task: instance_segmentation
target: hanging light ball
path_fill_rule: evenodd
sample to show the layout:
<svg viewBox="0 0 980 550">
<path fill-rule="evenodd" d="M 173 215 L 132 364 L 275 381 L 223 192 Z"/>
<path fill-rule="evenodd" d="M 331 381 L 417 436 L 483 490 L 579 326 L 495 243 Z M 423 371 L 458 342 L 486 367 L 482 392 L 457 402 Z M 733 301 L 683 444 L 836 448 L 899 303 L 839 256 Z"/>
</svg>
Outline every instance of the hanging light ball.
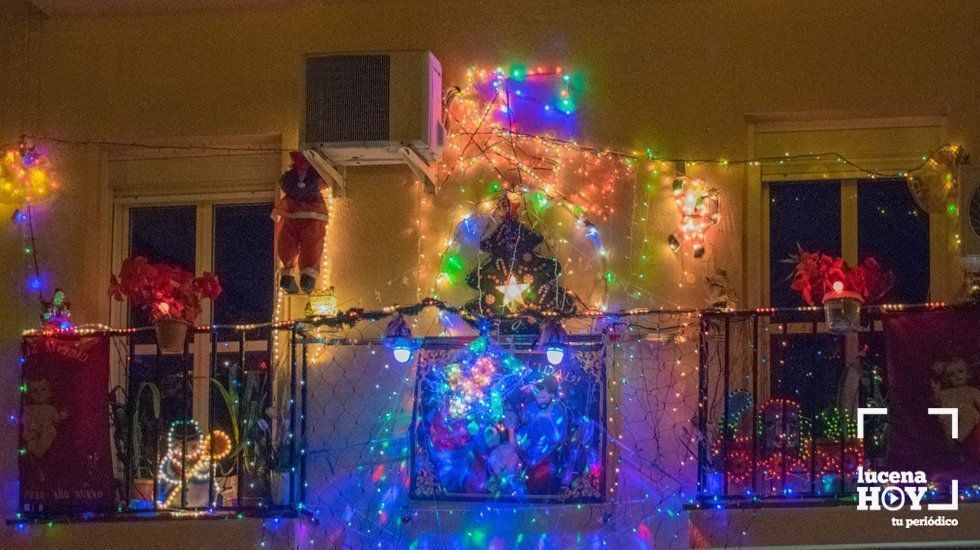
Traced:
<svg viewBox="0 0 980 550">
<path fill-rule="evenodd" d="M 22 206 L 47 200 L 56 195 L 60 185 L 49 159 L 35 148 L 22 141 L 16 149 L 10 148 L 0 150 L 0 203 Z"/>
<path fill-rule="evenodd" d="M 559 345 L 549 345 L 546 349 L 546 356 L 549 363 L 556 366 L 560 364 L 563 361 L 565 353 L 564 347 Z"/>
<path fill-rule="evenodd" d="M 385 346 L 392 351 L 393 358 L 399 363 L 404 364 L 410 362 L 415 352 L 419 347 L 420 343 L 419 339 L 414 338 L 410 328 L 402 315 L 398 313 L 389 323 L 385 329 L 385 333 L 382 341 Z"/>
<path fill-rule="evenodd" d="M 543 327 L 538 343 L 539 347 L 544 348 L 545 353 L 548 363 L 554 366 L 561 364 L 564 359 L 567 343 L 567 333 L 560 321 L 556 319 L 548 322 Z"/>
<path fill-rule="evenodd" d="M 412 348 L 408 345 L 404 344 L 399 344 L 392 347 L 392 355 L 394 359 L 398 362 L 403 364 L 408 362 L 412 359 L 413 352 Z"/>
</svg>

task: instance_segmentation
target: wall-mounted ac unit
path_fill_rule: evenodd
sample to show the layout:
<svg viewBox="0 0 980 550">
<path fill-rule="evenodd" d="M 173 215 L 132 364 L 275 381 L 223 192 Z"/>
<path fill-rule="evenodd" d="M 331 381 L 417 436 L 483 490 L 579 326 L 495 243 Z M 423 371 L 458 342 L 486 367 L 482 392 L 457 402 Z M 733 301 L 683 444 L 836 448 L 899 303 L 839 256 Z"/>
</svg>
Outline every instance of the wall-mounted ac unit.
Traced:
<svg viewBox="0 0 980 550">
<path fill-rule="evenodd" d="M 306 104 L 302 148 L 317 168 L 343 187 L 341 167 L 361 165 L 408 163 L 426 182 L 428 187 L 434 185 L 432 166 L 441 158 L 445 137 L 442 121 L 442 86 L 441 65 L 431 53 L 426 51 L 393 51 L 389 52 L 333 54 L 309 56 L 306 60 Z"/>
<path fill-rule="evenodd" d="M 964 269 L 975 273 L 980 272 L 980 167 L 967 164 L 960 167 L 959 190 L 961 254 Z"/>
</svg>

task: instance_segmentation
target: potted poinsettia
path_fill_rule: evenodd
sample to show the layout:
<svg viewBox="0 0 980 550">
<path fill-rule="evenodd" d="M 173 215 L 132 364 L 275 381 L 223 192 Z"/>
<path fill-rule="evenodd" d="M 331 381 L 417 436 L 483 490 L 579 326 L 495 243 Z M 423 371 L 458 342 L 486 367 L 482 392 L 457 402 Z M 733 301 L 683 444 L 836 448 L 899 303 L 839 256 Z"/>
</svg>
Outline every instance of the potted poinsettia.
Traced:
<svg viewBox="0 0 980 550">
<path fill-rule="evenodd" d="M 182 353 L 188 329 L 194 323 L 200 312 L 202 299 L 216 299 L 221 293 L 222 289 L 216 276 L 206 271 L 200 278 L 181 268 L 159 263 L 151 263 L 145 257 L 140 256 L 124 260 L 118 276 L 112 275 L 109 286 L 109 295 L 118 302 L 128 297 L 134 305 L 148 312 L 157 332 L 157 343 L 162 353 L 171 354 Z"/>
<path fill-rule="evenodd" d="M 894 275 L 886 270 L 873 258 L 869 258 L 856 266 L 850 266 L 842 258 L 830 256 L 819 252 L 807 252 L 800 248 L 798 254 L 790 258 L 789 262 L 796 263 L 791 288 L 799 292 L 805 301 L 810 305 L 823 304 L 828 331 L 840 333 L 860 330 L 860 306 L 867 301 L 878 301 L 894 284 Z"/>
</svg>

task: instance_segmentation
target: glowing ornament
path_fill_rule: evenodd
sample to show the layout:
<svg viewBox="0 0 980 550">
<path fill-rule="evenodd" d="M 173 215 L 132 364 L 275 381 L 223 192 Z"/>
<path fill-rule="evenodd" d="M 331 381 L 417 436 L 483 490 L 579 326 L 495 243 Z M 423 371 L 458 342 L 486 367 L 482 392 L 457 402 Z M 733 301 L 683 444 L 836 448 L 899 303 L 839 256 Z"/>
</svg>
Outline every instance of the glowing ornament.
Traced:
<svg viewBox="0 0 980 550">
<path fill-rule="evenodd" d="M 539 347 L 544 347 L 547 360 L 552 365 L 557 366 L 563 362 L 565 354 L 565 348 L 567 344 L 567 333 L 559 320 L 553 320 L 545 324 L 538 341 Z"/>
<path fill-rule="evenodd" d="M 202 434 L 198 424 L 195 420 L 190 420 L 184 429 L 186 433 L 180 436 L 175 431 L 184 424 L 180 421 L 173 422 L 167 434 L 167 451 L 161 463 L 158 476 L 162 492 L 167 495 L 160 506 L 169 507 L 180 494 L 179 488 L 183 480 L 192 481 L 207 481 L 211 475 L 212 460 L 219 460 L 229 455 L 232 447 L 230 438 L 224 431 L 214 430 L 206 437 Z M 186 457 L 184 453 L 185 439 L 186 437 Z M 186 474 L 182 471 L 186 465 Z"/>
<path fill-rule="evenodd" d="M 232 449 L 231 438 L 224 432 L 219 430 L 215 430 L 205 439 L 204 448 L 209 450 L 212 458 L 215 460 L 219 460 L 229 455 Z"/>
<path fill-rule="evenodd" d="M 392 355 L 395 360 L 400 363 L 404 364 L 411 360 L 413 352 L 412 348 L 410 346 L 402 344 L 403 345 L 397 345 L 392 348 Z"/>
<path fill-rule="evenodd" d="M 563 361 L 565 353 L 564 348 L 560 346 L 550 346 L 546 348 L 546 355 L 548 362 L 552 365 L 559 365 Z"/>
<path fill-rule="evenodd" d="M 667 240 L 672 251 L 678 252 L 685 244 L 689 244 L 695 258 L 702 258 L 705 253 L 705 234 L 708 229 L 718 223 L 719 219 L 718 192 L 712 189 L 708 189 L 701 180 L 685 177 L 679 177 L 674 180 L 672 187 L 674 199 L 682 215 L 681 223 L 677 231 L 670 235 Z"/>
<path fill-rule="evenodd" d="M 402 364 L 407 363 L 412 359 L 414 353 L 420 346 L 420 339 L 413 338 L 411 330 L 403 316 L 399 314 L 390 321 L 385 330 L 385 335 L 382 340 L 383 344 L 392 351 L 392 356 L 397 362 Z"/>
<path fill-rule="evenodd" d="M 306 307 L 304 312 L 307 317 L 314 316 L 332 316 L 337 314 L 337 307 L 336 298 L 334 294 L 334 287 L 330 287 L 327 291 L 315 291 L 310 295 L 310 299 Z"/>
<path fill-rule="evenodd" d="M 496 288 L 503 296 L 503 303 L 504 307 L 508 307 L 513 303 L 523 304 L 523 299 L 522 294 L 529 288 L 530 284 L 519 284 L 512 273 L 509 277 L 507 284 L 498 286 Z"/>
<path fill-rule="evenodd" d="M 46 156 L 40 152 L 33 146 L 29 146 L 22 140 L 18 145 L 17 150 L 9 149 L 0 151 L 0 203 L 20 205 L 25 205 L 42 201 L 52 198 L 60 186 L 50 162 Z"/>
</svg>

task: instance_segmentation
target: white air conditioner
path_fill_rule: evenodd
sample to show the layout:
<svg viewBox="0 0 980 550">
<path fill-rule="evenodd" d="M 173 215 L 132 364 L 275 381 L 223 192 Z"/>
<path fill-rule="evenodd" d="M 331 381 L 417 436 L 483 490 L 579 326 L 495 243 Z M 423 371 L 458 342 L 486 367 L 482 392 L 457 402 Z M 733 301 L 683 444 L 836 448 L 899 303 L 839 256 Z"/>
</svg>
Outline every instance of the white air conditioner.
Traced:
<svg viewBox="0 0 980 550">
<path fill-rule="evenodd" d="M 407 163 L 430 187 L 434 186 L 434 164 L 441 158 L 446 133 L 442 125 L 442 86 L 441 65 L 431 53 L 426 51 L 392 51 L 384 52 L 332 54 L 309 56 L 306 61 L 306 103 L 302 145 L 304 151 L 325 178 L 334 179 L 343 188 L 343 166 Z"/>
<path fill-rule="evenodd" d="M 980 167 L 967 164 L 960 167 L 959 190 L 960 243 L 963 269 L 972 273 L 980 273 Z"/>
</svg>

